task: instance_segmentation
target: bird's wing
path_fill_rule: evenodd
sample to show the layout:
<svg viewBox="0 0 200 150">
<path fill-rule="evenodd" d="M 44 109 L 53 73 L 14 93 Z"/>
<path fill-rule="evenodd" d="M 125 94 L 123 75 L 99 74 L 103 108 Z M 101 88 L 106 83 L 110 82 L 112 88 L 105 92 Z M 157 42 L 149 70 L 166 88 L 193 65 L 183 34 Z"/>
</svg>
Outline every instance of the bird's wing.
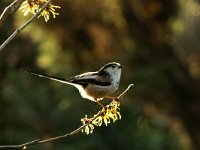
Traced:
<svg viewBox="0 0 200 150">
<path fill-rule="evenodd" d="M 87 86 L 89 84 L 93 84 L 103 86 L 107 86 L 111 84 L 111 81 L 109 81 L 99 77 L 98 72 L 86 72 L 88 73 L 84 73 L 74 77 L 68 79 L 67 81 L 68 81 L 72 83 L 79 84 L 83 86 Z"/>
</svg>

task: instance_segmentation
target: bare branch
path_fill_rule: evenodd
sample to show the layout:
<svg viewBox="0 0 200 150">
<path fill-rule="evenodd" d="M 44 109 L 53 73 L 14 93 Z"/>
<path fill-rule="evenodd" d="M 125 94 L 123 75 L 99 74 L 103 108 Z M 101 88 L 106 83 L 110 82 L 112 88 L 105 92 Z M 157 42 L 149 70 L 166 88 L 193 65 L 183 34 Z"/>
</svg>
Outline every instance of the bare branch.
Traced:
<svg viewBox="0 0 200 150">
<path fill-rule="evenodd" d="M 15 1 L 5 8 L 3 12 L 0 17 L 0 28 L 6 20 L 14 13 L 17 11 L 20 6 L 24 1 L 25 0 L 15 0 Z"/>
<path fill-rule="evenodd" d="M 58 136 L 51 138 L 42 140 L 38 139 L 34 139 L 34 140 L 23 144 L 15 145 L 4 145 L 0 146 L 0 149 L 7 149 L 9 148 L 12 149 L 10 148 L 15 149 L 24 149 L 28 147 L 28 146 L 42 144 L 50 142 L 52 142 L 65 138 L 69 136 L 74 135 L 78 133 L 88 125 L 94 121 L 95 119 L 101 115 L 101 111 L 99 111 L 97 115 L 89 120 L 86 124 L 83 125 L 69 133 L 67 133 L 63 135 Z M 134 85 L 132 84 L 131 84 L 116 98 L 120 99 L 131 87 L 132 86 Z"/>
<path fill-rule="evenodd" d="M 130 84 L 127 88 L 127 89 L 122 92 L 117 98 L 119 99 L 123 96 L 124 96 L 125 93 L 133 86 L 134 86 L 134 84 Z"/>
<path fill-rule="evenodd" d="M 52 0 L 49 0 L 36 14 L 32 17 L 23 25 L 19 28 L 14 31 L 16 32 L 13 32 L 13 33 L 0 47 L 0 52 L 4 49 L 7 44 L 18 34 L 32 22 L 35 18 L 39 16 L 46 7 L 50 4 Z"/>
</svg>

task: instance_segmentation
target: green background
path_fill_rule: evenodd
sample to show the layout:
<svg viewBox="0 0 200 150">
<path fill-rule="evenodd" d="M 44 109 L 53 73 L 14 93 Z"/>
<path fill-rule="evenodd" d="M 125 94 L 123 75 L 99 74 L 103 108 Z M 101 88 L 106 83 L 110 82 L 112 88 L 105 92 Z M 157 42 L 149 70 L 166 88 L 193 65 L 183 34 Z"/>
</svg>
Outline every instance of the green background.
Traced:
<svg viewBox="0 0 200 150">
<path fill-rule="evenodd" d="M 108 126 L 103 126 L 95 129 L 93 134 L 87 135 L 80 133 L 59 141 L 42 145 L 32 146 L 28 149 L 44 150 L 81 149 L 106 149 L 163 150 L 189 150 L 200 149 L 200 113 L 199 109 L 200 91 L 200 46 L 199 42 L 200 24 L 200 4 L 198 0 L 142 0 L 68 0 L 62 1 L 54 0 L 52 4 L 61 6 L 61 9 L 55 9 L 60 15 L 46 23 L 43 18 L 36 19 L 13 40 L 0 54 L 0 145 L 18 144 L 30 141 L 37 138 L 44 139 L 70 132 L 81 125 L 80 119 L 86 115 L 91 116 L 99 111 L 99 106 L 94 103 L 82 98 L 74 87 L 26 74 L 20 69 L 28 69 L 43 73 L 67 78 L 88 71 L 95 71 L 107 63 L 114 61 L 121 63 L 124 67 L 119 89 L 114 95 L 120 94 L 131 82 L 135 85 L 121 100 L 121 111 L 122 119 Z M 14 30 L 24 24 L 32 15 L 24 17 L 22 12 L 18 11 L 0 27 L 0 41 L 2 44 Z M 0 12 L 13 1 L 1 0 L 0 5 Z"/>
</svg>

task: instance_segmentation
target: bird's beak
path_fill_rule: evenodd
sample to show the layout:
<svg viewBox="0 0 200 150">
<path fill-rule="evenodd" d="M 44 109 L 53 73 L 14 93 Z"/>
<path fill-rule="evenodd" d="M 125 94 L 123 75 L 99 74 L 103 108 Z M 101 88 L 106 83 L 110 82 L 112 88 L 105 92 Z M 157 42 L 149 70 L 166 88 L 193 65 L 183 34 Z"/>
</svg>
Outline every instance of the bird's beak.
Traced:
<svg viewBox="0 0 200 150">
<path fill-rule="evenodd" d="M 118 67 L 122 69 L 125 67 L 121 65 Z"/>
</svg>

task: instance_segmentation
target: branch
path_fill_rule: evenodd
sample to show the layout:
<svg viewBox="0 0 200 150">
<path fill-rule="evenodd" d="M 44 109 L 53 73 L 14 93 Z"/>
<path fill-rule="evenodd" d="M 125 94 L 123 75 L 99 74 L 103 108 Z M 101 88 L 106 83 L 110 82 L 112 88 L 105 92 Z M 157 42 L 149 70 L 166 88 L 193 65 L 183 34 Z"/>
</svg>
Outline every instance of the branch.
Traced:
<svg viewBox="0 0 200 150">
<path fill-rule="evenodd" d="M 133 86 L 134 86 L 134 84 L 130 84 L 127 88 L 127 89 L 122 92 L 117 98 L 119 99 L 123 96 L 124 96 L 127 91 Z"/>
<path fill-rule="evenodd" d="M 26 149 L 28 146 L 42 144 L 52 142 L 65 138 L 69 136 L 74 135 L 78 133 L 83 130 L 86 126 L 93 122 L 95 119 L 101 115 L 101 110 L 96 116 L 92 118 L 85 124 L 76 129 L 69 133 L 67 133 L 63 135 L 58 136 L 51 138 L 42 140 L 38 139 L 35 139 L 29 142 L 23 144 L 15 145 L 4 145 L 0 146 L 0 149 L 7 149 L 9 148 L 12 149 L 10 148 L 15 149 Z M 134 85 L 132 84 L 131 84 L 116 98 L 120 99 L 131 87 L 132 86 Z"/>
<path fill-rule="evenodd" d="M 52 0 L 49 0 L 36 14 L 32 17 L 23 25 L 19 28 L 15 30 L 15 32 L 3 43 L 0 47 L 0 52 L 4 49 L 7 44 L 18 34 L 32 22 L 35 18 L 39 16 L 46 7 L 50 4 Z"/>
<path fill-rule="evenodd" d="M 3 12 L 0 17 L 0 28 L 6 20 L 14 13 L 17 11 L 20 6 L 24 1 L 25 0 L 15 0 L 15 1 L 5 8 Z"/>
</svg>

